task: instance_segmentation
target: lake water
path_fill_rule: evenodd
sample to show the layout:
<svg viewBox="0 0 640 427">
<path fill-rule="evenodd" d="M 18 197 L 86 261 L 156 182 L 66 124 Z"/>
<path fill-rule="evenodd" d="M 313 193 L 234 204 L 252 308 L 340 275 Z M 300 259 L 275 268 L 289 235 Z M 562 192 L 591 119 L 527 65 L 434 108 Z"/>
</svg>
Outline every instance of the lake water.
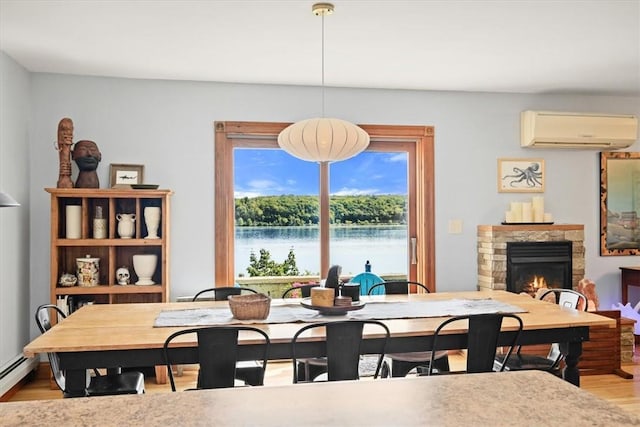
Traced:
<svg viewBox="0 0 640 427">
<path fill-rule="evenodd" d="M 370 261 L 373 273 L 382 274 L 396 273 L 406 275 L 408 271 L 407 238 L 407 226 L 351 226 L 349 227 L 331 227 L 330 232 L 330 263 L 341 265 L 343 274 L 357 274 L 363 272 L 366 261 Z M 320 266 L 319 251 L 319 229 L 315 227 L 236 227 L 235 236 L 235 272 L 237 276 L 241 274 L 247 276 L 246 269 L 249 264 L 249 258 L 252 250 L 258 258 L 260 249 L 266 249 L 270 252 L 272 260 L 281 263 L 286 259 L 290 249 L 293 248 L 298 268 L 302 275 L 308 270 L 311 274 L 318 274 Z"/>
</svg>

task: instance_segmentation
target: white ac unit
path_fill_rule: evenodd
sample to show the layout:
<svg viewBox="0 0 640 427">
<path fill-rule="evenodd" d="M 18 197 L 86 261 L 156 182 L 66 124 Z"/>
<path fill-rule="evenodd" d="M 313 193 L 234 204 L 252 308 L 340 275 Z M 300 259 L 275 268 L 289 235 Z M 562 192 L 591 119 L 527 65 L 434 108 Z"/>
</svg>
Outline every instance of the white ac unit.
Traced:
<svg viewBox="0 0 640 427">
<path fill-rule="evenodd" d="M 523 111 L 521 115 L 521 146 L 525 147 L 548 148 L 569 148 L 613 150 L 629 147 L 638 139 L 638 120 L 636 116 L 630 115 L 616 115 L 541 111 Z"/>
</svg>

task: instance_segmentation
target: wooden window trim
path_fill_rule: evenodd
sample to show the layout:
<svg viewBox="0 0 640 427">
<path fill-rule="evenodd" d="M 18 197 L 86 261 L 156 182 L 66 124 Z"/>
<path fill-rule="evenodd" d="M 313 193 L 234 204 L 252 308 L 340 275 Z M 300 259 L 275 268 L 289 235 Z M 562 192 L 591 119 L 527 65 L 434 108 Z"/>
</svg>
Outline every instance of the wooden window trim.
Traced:
<svg viewBox="0 0 640 427">
<path fill-rule="evenodd" d="M 277 135 L 291 123 L 244 122 L 229 121 L 214 123 L 215 134 L 214 143 L 214 185 L 215 279 L 216 286 L 230 286 L 235 282 L 234 261 L 234 199 L 233 148 L 238 147 L 259 147 L 272 146 L 277 149 Z M 435 291 L 435 241 L 434 158 L 434 127 L 427 126 L 364 125 L 360 125 L 370 136 L 372 141 L 407 142 L 414 144 L 416 164 L 409 168 L 409 179 L 415 181 L 415 191 L 409 191 L 409 204 L 415 207 L 414 224 L 409 223 L 409 238 L 415 237 L 417 241 L 417 264 L 409 264 L 409 277 L 427 285 L 431 292 Z M 320 262 L 328 263 L 328 259 Z"/>
</svg>

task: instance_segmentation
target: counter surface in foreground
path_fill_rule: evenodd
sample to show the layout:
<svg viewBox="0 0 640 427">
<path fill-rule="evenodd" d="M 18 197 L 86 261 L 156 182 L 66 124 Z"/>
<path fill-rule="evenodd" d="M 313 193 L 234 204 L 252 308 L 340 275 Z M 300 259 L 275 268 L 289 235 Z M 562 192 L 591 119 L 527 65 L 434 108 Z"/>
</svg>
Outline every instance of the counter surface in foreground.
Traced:
<svg viewBox="0 0 640 427">
<path fill-rule="evenodd" d="M 0 426 L 62 425 L 67 426 L 142 426 L 197 425 L 236 426 L 240 425 L 283 426 L 289 425 L 322 426 L 334 425 L 347 426 L 422 426 L 427 425 L 450 426 L 581 426 L 640 426 L 640 418 L 550 374 L 536 371 L 458 375 L 256 387 L 150 394 L 19 402 L 0 403 Z"/>
</svg>

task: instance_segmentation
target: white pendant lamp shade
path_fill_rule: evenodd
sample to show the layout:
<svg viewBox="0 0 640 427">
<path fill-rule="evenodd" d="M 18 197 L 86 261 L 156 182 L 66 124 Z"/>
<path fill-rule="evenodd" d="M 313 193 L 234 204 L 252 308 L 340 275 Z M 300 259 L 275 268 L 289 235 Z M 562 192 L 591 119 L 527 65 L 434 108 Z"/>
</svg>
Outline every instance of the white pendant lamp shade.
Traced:
<svg viewBox="0 0 640 427">
<path fill-rule="evenodd" d="M 281 148 L 293 156 L 305 161 L 322 162 L 332 162 L 345 160 L 358 154 L 367 148 L 370 140 L 369 135 L 361 128 L 349 122 L 340 119 L 330 118 L 314 118 L 297 122 L 284 129 L 278 136 L 278 143 Z"/>
<path fill-rule="evenodd" d="M 20 206 L 20 204 L 8 194 L 1 191 L 0 192 L 0 207 L 15 207 Z"/>
<path fill-rule="evenodd" d="M 370 140 L 369 136 L 364 130 L 352 123 L 340 119 L 324 118 L 324 17 L 333 13 L 335 7 L 330 3 L 317 3 L 312 6 L 312 14 L 322 17 L 322 118 L 315 118 L 299 121 L 285 128 L 278 136 L 278 143 L 281 149 L 293 156 L 305 161 L 320 162 L 333 162 L 345 160 L 355 156 L 367 148 Z"/>
</svg>

